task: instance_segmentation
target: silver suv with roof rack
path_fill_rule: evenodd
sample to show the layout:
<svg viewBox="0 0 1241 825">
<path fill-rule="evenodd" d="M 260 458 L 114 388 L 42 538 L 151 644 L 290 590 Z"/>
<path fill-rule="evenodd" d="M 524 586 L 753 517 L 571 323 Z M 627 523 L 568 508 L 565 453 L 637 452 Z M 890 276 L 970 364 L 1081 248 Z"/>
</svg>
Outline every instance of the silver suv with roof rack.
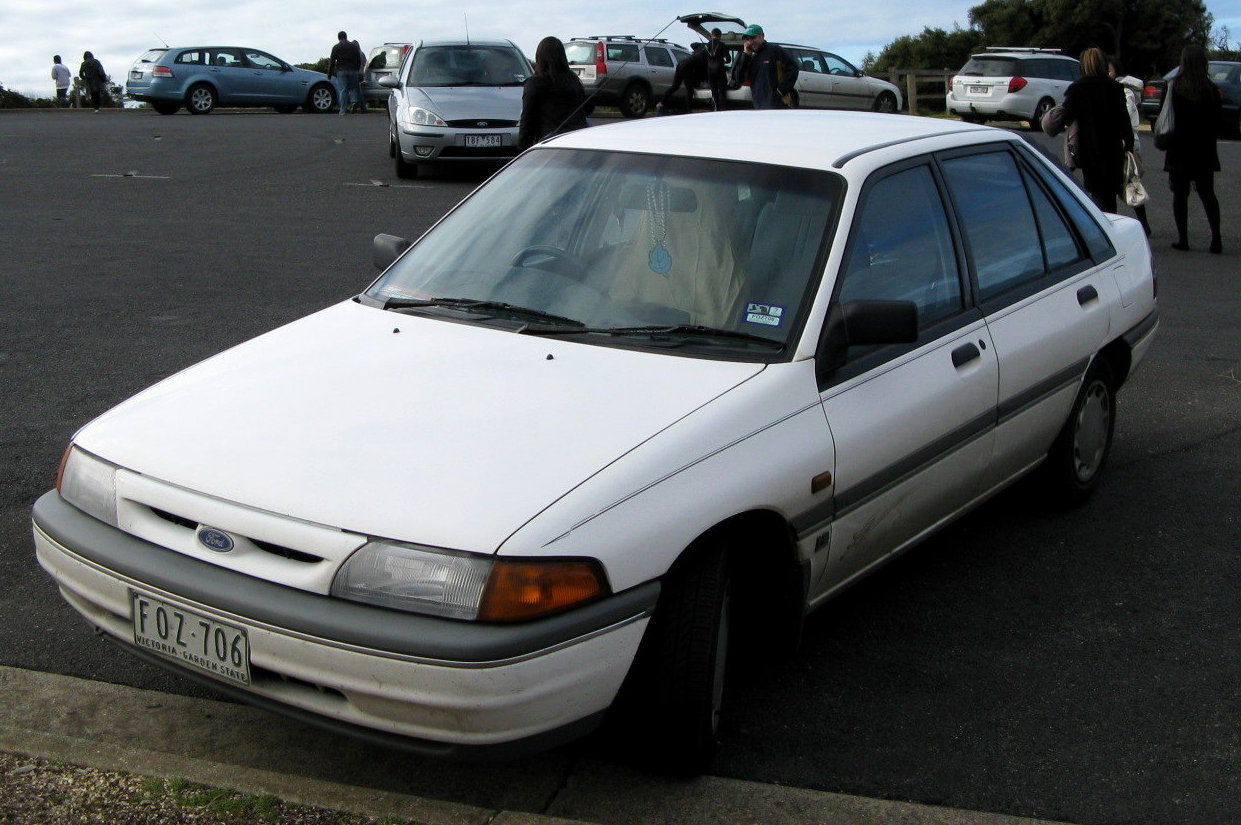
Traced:
<svg viewBox="0 0 1241 825">
<path fill-rule="evenodd" d="M 571 67 L 580 79 L 587 94 L 589 106 L 601 105 L 616 106 L 625 118 L 641 117 L 672 87 L 677 64 L 691 54 L 688 48 L 664 39 L 643 39 L 628 35 L 603 35 L 575 38 L 565 43 L 566 55 Z"/>
<path fill-rule="evenodd" d="M 1067 87 L 1081 76 L 1079 60 L 1060 54 L 1059 50 L 1028 47 L 989 47 L 982 53 L 973 55 L 952 80 L 951 91 L 946 95 L 947 111 L 969 122 L 983 123 L 989 120 L 1027 120 L 1032 130 L 1041 131 L 1040 119 L 1049 110 L 1063 101 Z"/>
</svg>

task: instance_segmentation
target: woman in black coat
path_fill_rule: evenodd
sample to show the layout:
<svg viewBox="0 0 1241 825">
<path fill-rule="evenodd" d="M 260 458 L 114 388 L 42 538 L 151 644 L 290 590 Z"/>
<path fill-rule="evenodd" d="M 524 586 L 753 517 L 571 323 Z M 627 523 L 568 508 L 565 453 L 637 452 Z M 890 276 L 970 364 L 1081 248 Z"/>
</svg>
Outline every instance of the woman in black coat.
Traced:
<svg viewBox="0 0 1241 825">
<path fill-rule="evenodd" d="M 523 105 L 519 126 L 518 146 L 524 150 L 548 136 L 588 126 L 584 112 L 586 99 L 582 84 L 569 66 L 563 45 L 557 38 L 549 36 L 540 41 L 535 53 L 534 74 L 524 82 Z"/>
<path fill-rule="evenodd" d="M 1206 213 L 1212 237 L 1209 252 L 1219 254 L 1222 250 L 1219 201 L 1214 191 L 1214 173 L 1221 170 L 1216 142 L 1216 134 L 1220 119 L 1221 99 L 1219 91 L 1208 75 L 1206 54 L 1202 47 L 1191 45 L 1184 48 L 1178 73 L 1168 84 L 1168 104 L 1173 107 L 1174 129 L 1166 148 L 1165 165 L 1173 195 L 1173 214 L 1179 239 L 1171 245 L 1175 250 L 1188 251 L 1187 223 L 1188 201 L 1191 185 L 1196 189 Z"/>
<path fill-rule="evenodd" d="M 1074 166 L 1082 171 L 1084 187 L 1101 211 L 1112 213 L 1117 212 L 1117 198 L 1123 190 L 1125 153 L 1133 149 L 1133 133 L 1123 89 L 1119 83 L 1108 76 L 1108 62 L 1102 50 L 1091 47 L 1081 54 L 1082 77 L 1068 87 L 1063 104 L 1068 122 L 1077 124 Z"/>
</svg>

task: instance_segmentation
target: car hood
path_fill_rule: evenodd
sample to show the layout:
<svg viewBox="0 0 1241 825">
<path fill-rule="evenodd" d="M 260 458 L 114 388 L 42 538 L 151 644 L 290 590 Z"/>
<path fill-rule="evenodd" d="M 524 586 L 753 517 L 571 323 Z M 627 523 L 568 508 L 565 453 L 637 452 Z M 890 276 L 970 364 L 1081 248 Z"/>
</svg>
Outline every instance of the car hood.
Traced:
<svg viewBox="0 0 1241 825">
<path fill-rule="evenodd" d="M 328 76 L 324 73 L 316 71 L 300 68 L 292 65 L 291 68 L 295 78 L 300 81 L 311 82 L 323 81 L 328 80 Z"/>
<path fill-rule="evenodd" d="M 405 89 L 408 105 L 431 109 L 447 122 L 461 120 L 507 120 L 515 122 L 520 119 L 523 89 L 521 85 L 506 86 L 409 87 Z"/>
<path fill-rule="evenodd" d="M 252 340 L 186 370 L 128 400 L 85 427 L 74 439 L 81 448 L 126 468 L 178 486 L 273 513 L 365 534 L 473 551 L 494 551 L 515 530 L 582 482 L 656 434 L 761 371 L 762 364 L 733 363 L 564 342 L 473 325 L 398 314 L 347 301 Z"/>
</svg>

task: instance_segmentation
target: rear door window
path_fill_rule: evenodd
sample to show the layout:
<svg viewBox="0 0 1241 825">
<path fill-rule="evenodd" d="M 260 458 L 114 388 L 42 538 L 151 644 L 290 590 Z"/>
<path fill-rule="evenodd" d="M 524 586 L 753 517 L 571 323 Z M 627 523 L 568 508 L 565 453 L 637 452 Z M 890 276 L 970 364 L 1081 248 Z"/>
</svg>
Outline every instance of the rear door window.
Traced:
<svg viewBox="0 0 1241 825">
<path fill-rule="evenodd" d="M 671 56 L 666 48 L 647 46 L 645 50 L 647 61 L 651 66 L 666 67 L 672 67 L 675 65 Z"/>
</svg>

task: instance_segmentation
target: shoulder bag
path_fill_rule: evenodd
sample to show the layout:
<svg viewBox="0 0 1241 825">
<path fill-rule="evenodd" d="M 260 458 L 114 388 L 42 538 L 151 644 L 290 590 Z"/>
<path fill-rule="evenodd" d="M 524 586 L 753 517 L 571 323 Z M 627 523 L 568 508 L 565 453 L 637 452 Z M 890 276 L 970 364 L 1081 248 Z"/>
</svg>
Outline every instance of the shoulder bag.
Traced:
<svg viewBox="0 0 1241 825">
<path fill-rule="evenodd" d="M 1167 149 L 1175 130 L 1174 109 L 1172 101 L 1173 93 L 1173 81 L 1169 80 L 1166 86 L 1163 104 L 1152 131 L 1156 148 L 1162 150 Z"/>
</svg>

